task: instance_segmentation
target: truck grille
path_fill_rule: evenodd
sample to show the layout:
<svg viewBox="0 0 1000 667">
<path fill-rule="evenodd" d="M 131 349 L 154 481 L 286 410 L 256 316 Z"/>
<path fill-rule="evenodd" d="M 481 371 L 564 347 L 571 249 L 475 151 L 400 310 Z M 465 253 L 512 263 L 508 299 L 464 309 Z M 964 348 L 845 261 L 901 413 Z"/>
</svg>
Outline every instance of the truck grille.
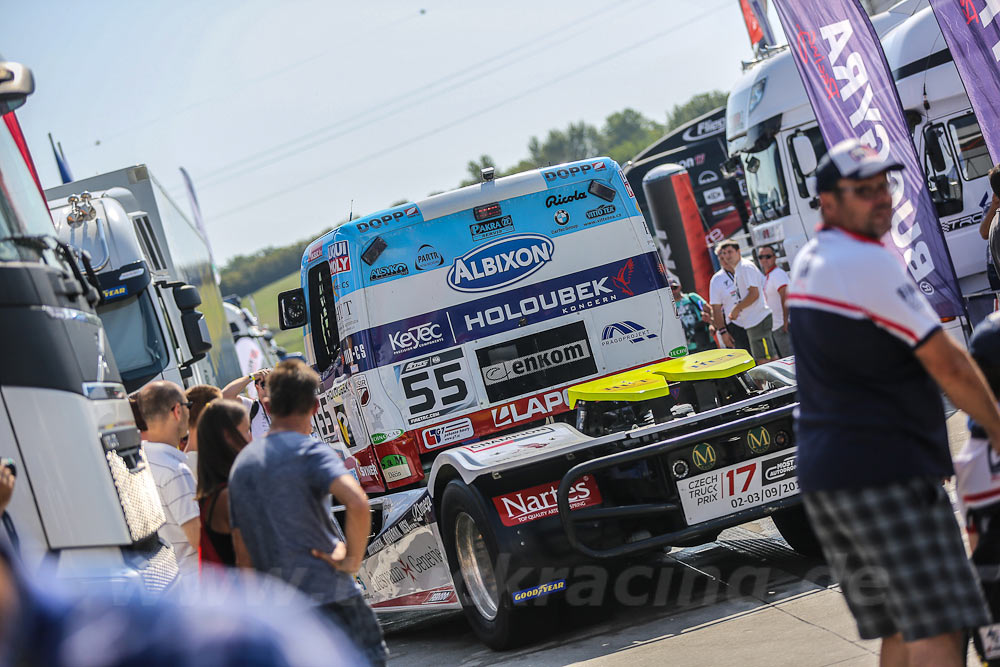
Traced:
<svg viewBox="0 0 1000 667">
<path fill-rule="evenodd" d="M 157 489 L 144 454 L 140 447 L 135 455 L 137 463 L 131 470 L 123 457 L 113 450 L 105 452 L 113 480 L 116 487 L 125 519 L 133 541 L 138 542 L 152 536 L 164 522 L 165 518 Z"/>
<path fill-rule="evenodd" d="M 161 542 L 157 537 L 153 536 L 141 543 L 122 548 L 122 552 L 125 562 L 139 573 L 144 589 L 146 593 L 158 594 L 167 591 L 174 583 L 178 575 L 178 568 L 174 552 L 169 546 Z"/>
</svg>

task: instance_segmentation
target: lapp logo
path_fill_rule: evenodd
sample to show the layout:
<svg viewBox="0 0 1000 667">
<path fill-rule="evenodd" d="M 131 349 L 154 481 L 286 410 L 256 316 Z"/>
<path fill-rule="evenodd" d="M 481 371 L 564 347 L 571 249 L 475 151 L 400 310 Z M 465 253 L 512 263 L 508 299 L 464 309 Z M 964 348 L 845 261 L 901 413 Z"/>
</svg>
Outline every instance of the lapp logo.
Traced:
<svg viewBox="0 0 1000 667">
<path fill-rule="evenodd" d="M 507 426 L 554 413 L 558 409 L 568 405 L 563 391 L 556 391 L 516 401 L 491 410 L 494 425 L 498 427 Z"/>
<path fill-rule="evenodd" d="M 329 262 L 331 274 L 335 275 L 342 272 L 349 272 L 351 268 L 349 253 L 349 245 L 347 241 L 338 241 L 330 245 L 328 252 L 330 257 Z"/>
<path fill-rule="evenodd" d="M 606 346 L 622 342 L 627 341 L 633 344 L 643 341 L 657 338 L 657 335 L 649 330 L 644 326 L 633 321 L 615 322 L 605 327 L 602 333 L 602 346 Z"/>
<path fill-rule="evenodd" d="M 550 238 L 537 234 L 518 234 L 484 244 L 457 258 L 448 273 L 447 282 L 453 289 L 463 292 L 476 292 L 489 291 L 513 284 L 536 272 L 553 259 L 554 245 Z"/>
<path fill-rule="evenodd" d="M 417 325 L 408 329 L 390 334 L 389 341 L 394 353 L 400 353 L 443 342 L 444 338 L 439 324 L 435 323 Z"/>
<path fill-rule="evenodd" d="M 433 426 L 423 431 L 423 439 L 426 449 L 432 449 L 460 442 L 475 436 L 475 430 L 469 417 Z"/>
<path fill-rule="evenodd" d="M 554 482 L 491 498 L 504 526 L 516 526 L 559 513 L 557 498 L 559 482 Z M 569 490 L 568 497 L 571 510 L 597 505 L 603 501 L 594 477 L 585 475 L 574 482 Z"/>
</svg>

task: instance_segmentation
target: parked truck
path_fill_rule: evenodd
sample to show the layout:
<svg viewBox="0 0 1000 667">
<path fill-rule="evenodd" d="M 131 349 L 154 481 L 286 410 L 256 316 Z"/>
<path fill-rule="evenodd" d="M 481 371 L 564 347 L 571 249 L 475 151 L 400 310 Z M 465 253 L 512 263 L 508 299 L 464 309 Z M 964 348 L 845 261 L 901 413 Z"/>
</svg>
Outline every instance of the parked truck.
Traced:
<svg viewBox="0 0 1000 667">
<path fill-rule="evenodd" d="M 986 243 L 978 234 L 978 224 L 991 195 L 986 175 L 992 165 L 977 120 L 933 14 L 925 0 L 906 0 L 871 18 L 880 38 L 902 102 L 963 294 L 967 295 L 986 290 Z M 819 222 L 818 200 L 809 179 L 817 162 L 827 150 L 789 50 L 780 47 L 747 67 L 731 91 L 727 105 L 727 135 L 730 157 L 740 161 L 746 177 L 753 216 L 749 225 L 754 245 L 774 243 L 789 262 L 811 236 Z"/>
<path fill-rule="evenodd" d="M 307 246 L 301 263 L 301 287 L 279 294 L 279 323 L 285 329 L 303 326 L 307 357 L 322 376 L 316 429 L 344 458 L 372 499 L 373 533 L 358 581 L 369 601 L 380 613 L 462 607 L 478 637 L 493 648 L 505 648 L 531 639 L 593 563 L 615 563 L 634 553 L 713 540 L 723 528 L 772 514 L 792 544 L 813 549 L 796 485 L 791 414 L 796 401 L 791 359 L 756 367 L 744 351 L 718 350 L 689 357 L 661 260 L 627 181 L 612 159 L 595 158 L 493 180 L 487 172 L 482 183 L 396 207 L 342 224 Z"/>
<path fill-rule="evenodd" d="M 5 341 L 0 350 L 0 456 L 17 471 L 15 490 L 0 527 L 0 537 L 32 572 L 46 564 L 58 577 L 85 585 L 116 587 L 118 591 L 163 591 L 171 586 L 178 572 L 172 549 L 156 537 L 164 518 L 157 491 L 140 446 L 140 440 L 104 327 L 93 309 L 99 300 L 95 275 L 56 234 L 12 110 L 33 90 L 30 70 L 0 58 L 0 265 L 0 313 Z"/>
<path fill-rule="evenodd" d="M 99 282 L 103 299 L 97 310 L 106 328 L 125 386 L 130 393 L 153 379 L 166 379 L 185 387 L 204 383 L 221 386 L 241 375 L 237 354 L 213 268 L 207 241 L 142 164 L 57 186 L 45 191 L 60 239 L 78 251 L 88 253 Z"/>
</svg>

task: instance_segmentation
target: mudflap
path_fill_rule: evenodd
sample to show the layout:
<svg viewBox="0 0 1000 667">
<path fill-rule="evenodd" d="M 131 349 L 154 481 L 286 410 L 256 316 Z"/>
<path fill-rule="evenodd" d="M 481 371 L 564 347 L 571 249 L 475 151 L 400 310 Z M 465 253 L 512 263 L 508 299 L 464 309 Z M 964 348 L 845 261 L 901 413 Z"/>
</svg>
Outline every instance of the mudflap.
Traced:
<svg viewBox="0 0 1000 667">
<path fill-rule="evenodd" d="M 444 551 L 438 538 L 432 500 L 426 488 L 392 493 L 371 500 L 374 534 L 369 543 L 366 555 L 357 579 L 367 601 L 377 613 L 436 611 L 444 609 L 461 609 L 446 560 Z"/>
</svg>

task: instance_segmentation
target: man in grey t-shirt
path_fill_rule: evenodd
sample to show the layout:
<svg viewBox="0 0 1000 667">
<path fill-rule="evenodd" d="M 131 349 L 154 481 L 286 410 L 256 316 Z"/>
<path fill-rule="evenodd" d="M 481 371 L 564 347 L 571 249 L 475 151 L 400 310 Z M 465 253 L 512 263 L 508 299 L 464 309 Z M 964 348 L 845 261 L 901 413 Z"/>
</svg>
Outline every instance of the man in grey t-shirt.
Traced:
<svg viewBox="0 0 1000 667">
<path fill-rule="evenodd" d="M 229 489 L 232 536 L 238 565 L 253 568 L 278 576 L 308 594 L 319 606 L 319 610 L 355 641 L 373 666 L 385 664 L 387 652 L 376 617 L 363 598 L 354 578 L 360 568 L 370 530 L 370 514 L 367 496 L 330 446 L 311 436 L 312 418 L 318 408 L 316 393 L 320 377 L 301 361 L 291 360 L 280 363 L 268 377 L 270 393 L 267 407 L 272 419 L 269 435 L 251 442 L 237 456 L 230 474 Z M 331 517 L 331 494 L 346 508 L 345 541 L 340 540 Z"/>
</svg>

